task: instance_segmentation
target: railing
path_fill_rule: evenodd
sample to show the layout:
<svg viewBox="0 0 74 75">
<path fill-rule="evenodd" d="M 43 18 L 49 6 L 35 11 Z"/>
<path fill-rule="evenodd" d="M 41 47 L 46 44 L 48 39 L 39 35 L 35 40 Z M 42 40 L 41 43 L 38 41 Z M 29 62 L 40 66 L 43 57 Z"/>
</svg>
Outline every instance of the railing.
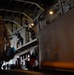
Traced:
<svg viewBox="0 0 74 75">
<path fill-rule="evenodd" d="M 19 29 L 14 32 L 13 33 L 10 37 L 11 39 L 11 46 L 15 47 L 17 50 L 17 48 L 21 48 L 21 47 L 26 45 L 26 44 L 30 42 L 31 44 L 31 40 L 32 41 L 37 38 L 37 34 L 34 30 L 29 28 L 28 26 L 25 26 Z"/>
<path fill-rule="evenodd" d="M 52 23 L 52 22 L 56 20 L 61 16 L 66 13 L 72 8 L 73 8 L 74 4 L 74 1 L 72 0 L 58 0 L 58 2 L 51 7 L 49 7 L 51 8 L 45 11 L 40 15 L 38 19 L 39 31 L 40 31 L 48 25 Z"/>
</svg>

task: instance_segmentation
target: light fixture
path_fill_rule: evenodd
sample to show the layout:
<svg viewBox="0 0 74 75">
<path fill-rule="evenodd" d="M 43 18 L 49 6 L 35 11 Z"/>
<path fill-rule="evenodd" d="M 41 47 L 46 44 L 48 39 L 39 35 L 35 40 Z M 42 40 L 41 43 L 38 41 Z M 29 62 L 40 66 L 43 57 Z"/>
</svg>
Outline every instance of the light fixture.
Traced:
<svg viewBox="0 0 74 75">
<path fill-rule="evenodd" d="M 29 24 L 29 28 L 32 28 L 31 24 L 30 26 Z"/>
<path fill-rule="evenodd" d="M 31 26 L 34 26 L 34 23 L 31 23 Z"/>
<path fill-rule="evenodd" d="M 49 10 L 49 14 L 52 15 L 54 14 L 54 11 L 53 10 Z"/>
<path fill-rule="evenodd" d="M 29 28 L 31 28 L 35 25 L 34 24 L 33 22 L 29 24 Z"/>
</svg>

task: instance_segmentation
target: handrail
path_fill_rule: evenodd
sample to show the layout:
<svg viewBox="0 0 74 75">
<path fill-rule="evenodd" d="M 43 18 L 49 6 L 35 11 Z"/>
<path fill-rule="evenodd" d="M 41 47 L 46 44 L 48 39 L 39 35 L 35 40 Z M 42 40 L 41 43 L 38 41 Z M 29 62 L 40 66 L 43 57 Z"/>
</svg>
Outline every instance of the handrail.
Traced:
<svg viewBox="0 0 74 75">
<path fill-rule="evenodd" d="M 73 4 L 73 0 L 66 0 L 67 2 L 63 4 L 62 4 L 63 3 L 62 0 L 61 0 L 52 6 L 50 9 L 46 10 L 44 12 L 40 14 L 38 18 L 38 24 L 39 26 L 38 27 L 39 27 L 39 31 L 40 31 L 43 29 L 47 26 L 47 22 L 45 26 L 41 28 L 41 26 L 43 26 L 43 24 L 41 25 L 40 21 L 41 21 L 40 18 L 43 15 L 45 17 L 44 20 L 46 20 L 46 23 L 48 19 L 47 19 L 47 16 L 49 17 L 49 21 L 48 21 L 50 25 L 54 21 L 57 20 L 61 16 L 70 10 L 71 8 L 73 8 L 74 4 Z M 66 5 L 66 4 L 69 5 L 69 10 L 64 11 L 65 10 L 64 8 L 64 5 Z M 56 12 L 52 15 L 49 14 L 49 10 L 53 9 L 53 11 Z M 56 18 L 55 17 L 53 18 L 53 15 L 56 15 L 57 14 L 57 18 Z M 58 10 L 60 11 L 61 10 L 61 12 L 58 14 Z M 53 7 L 53 6 L 56 5 L 56 7 Z M 57 6 L 60 6 L 60 7 L 57 7 Z M 55 8 L 57 8 L 55 9 Z M 60 4 L 60 5 L 59 5 Z M 43 19 L 43 18 L 42 19 Z M 53 18 L 53 19 L 52 18 Z"/>
</svg>

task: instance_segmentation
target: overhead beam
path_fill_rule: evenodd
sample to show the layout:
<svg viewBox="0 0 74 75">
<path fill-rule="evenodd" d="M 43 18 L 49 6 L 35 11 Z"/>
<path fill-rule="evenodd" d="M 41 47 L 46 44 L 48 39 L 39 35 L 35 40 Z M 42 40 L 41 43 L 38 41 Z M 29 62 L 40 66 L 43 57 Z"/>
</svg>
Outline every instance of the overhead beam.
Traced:
<svg viewBox="0 0 74 75">
<path fill-rule="evenodd" d="M 13 23 L 17 25 L 18 25 L 19 28 L 22 28 L 22 26 L 17 23 L 17 22 L 13 20 Z"/>
<path fill-rule="evenodd" d="M 32 8 L 30 7 L 34 5 L 30 5 L 27 9 L 28 10 L 30 8 Z"/>
<path fill-rule="evenodd" d="M 17 25 L 20 27 L 18 28 L 22 28 L 22 26 L 18 24 L 18 23 L 13 20 L 6 19 L 2 19 L 5 21 L 9 21 L 12 22 Z M 9 33 L 12 35 L 15 33 L 11 32 L 7 27 Z"/>
<path fill-rule="evenodd" d="M 13 32 L 11 32 L 7 27 L 8 32 L 9 32 L 12 36 Z"/>
<path fill-rule="evenodd" d="M 12 34 L 14 33 L 7 28 L 8 32 L 11 34 Z M 11 22 L 13 20 L 3 19 L 5 21 L 10 21 Z"/>
<path fill-rule="evenodd" d="M 43 8 L 38 4 L 34 2 L 29 1 L 19 0 L 13 0 L 16 1 L 27 3 L 35 5 L 43 11 L 44 11 L 44 8 Z"/>
<path fill-rule="evenodd" d="M 10 0 L 8 3 L 8 4 L 13 1 L 14 0 Z"/>
<path fill-rule="evenodd" d="M 17 25 L 19 26 L 19 30 L 18 28 L 15 32 L 11 32 L 8 28 L 9 33 L 12 35 L 17 31 L 21 30 L 20 29 L 28 27 L 29 26 L 25 26 L 23 27 L 16 22 L 17 21 L 7 19 L 3 19 L 4 21 L 8 21 L 12 22 Z"/>
<path fill-rule="evenodd" d="M 19 28 L 23 27 L 16 22 L 17 21 L 7 19 L 3 19 L 4 21 L 8 21 L 12 22 L 17 25 L 18 25 Z"/>
<path fill-rule="evenodd" d="M 4 21 L 8 21 L 12 22 L 17 25 L 18 25 L 19 28 L 23 28 L 21 25 L 16 22 L 17 21 L 7 19 L 3 19 Z M 23 27 L 28 27 L 26 26 L 25 26 Z"/>
<path fill-rule="evenodd" d="M 27 15 L 27 14 L 23 12 L 16 11 L 12 10 L 14 11 L 5 9 L 0 9 L 0 11 L 6 11 L 10 12 L 23 14 L 25 16 L 32 21 L 33 21 L 33 19 Z"/>
<path fill-rule="evenodd" d="M 23 4 L 19 7 L 21 8 L 28 3 L 24 3 L 26 4 Z"/>
</svg>

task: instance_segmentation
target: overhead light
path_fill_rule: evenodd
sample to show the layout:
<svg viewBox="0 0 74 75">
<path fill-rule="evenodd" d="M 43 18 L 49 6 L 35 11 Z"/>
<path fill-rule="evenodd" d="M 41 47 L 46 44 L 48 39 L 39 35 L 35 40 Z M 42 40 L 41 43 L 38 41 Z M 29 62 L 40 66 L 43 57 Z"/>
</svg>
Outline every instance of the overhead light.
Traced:
<svg viewBox="0 0 74 75">
<path fill-rule="evenodd" d="M 30 26 L 29 24 L 29 28 L 32 28 L 31 24 Z"/>
<path fill-rule="evenodd" d="M 54 11 L 53 10 L 49 10 L 49 14 L 52 15 L 54 14 Z"/>
<path fill-rule="evenodd" d="M 31 26 L 34 26 L 34 23 L 31 23 Z"/>
<path fill-rule="evenodd" d="M 34 23 L 30 23 L 29 26 L 29 28 L 32 28 L 34 25 Z"/>
</svg>

